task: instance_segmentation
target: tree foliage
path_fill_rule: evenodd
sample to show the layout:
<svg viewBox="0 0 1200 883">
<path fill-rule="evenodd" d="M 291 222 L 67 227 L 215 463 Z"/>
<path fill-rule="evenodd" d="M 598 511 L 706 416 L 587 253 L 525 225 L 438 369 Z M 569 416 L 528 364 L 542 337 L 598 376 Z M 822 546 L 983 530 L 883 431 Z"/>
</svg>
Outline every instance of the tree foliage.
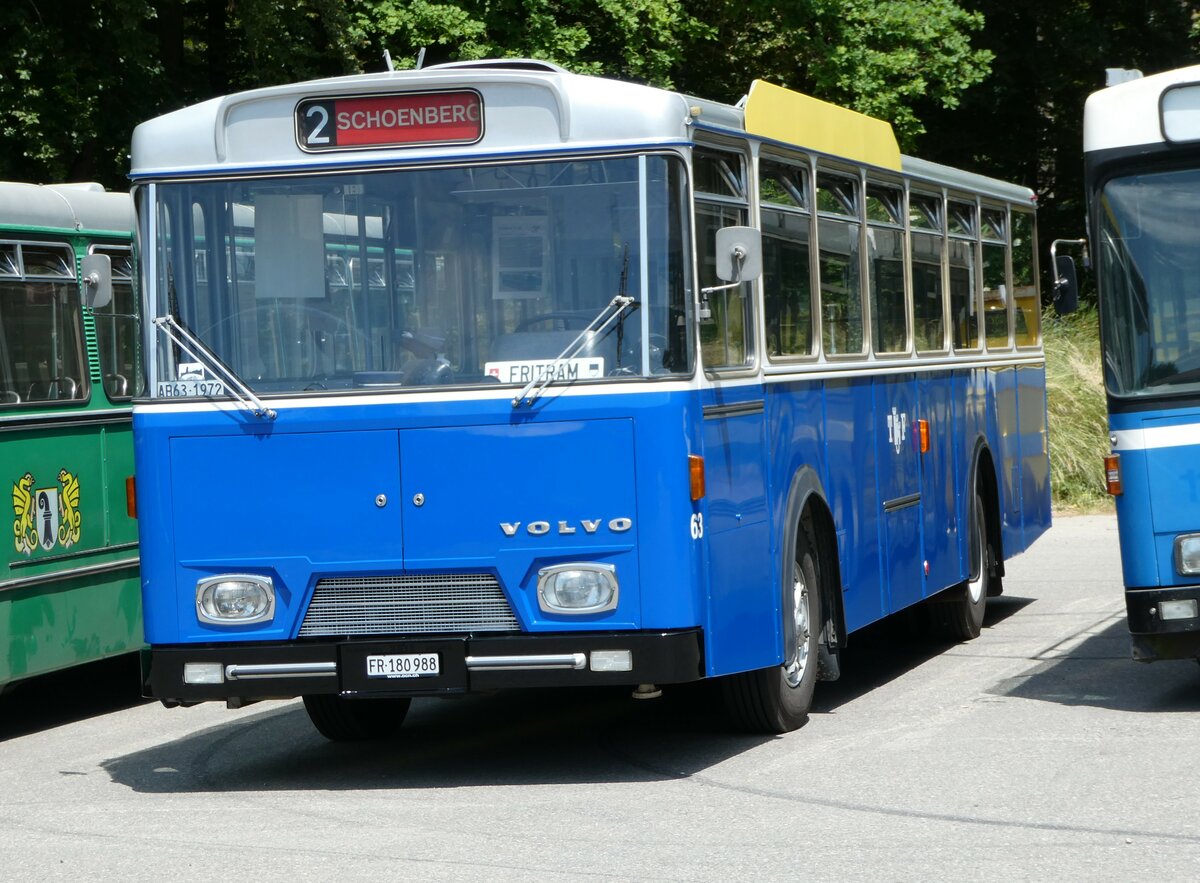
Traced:
<svg viewBox="0 0 1200 883">
<path fill-rule="evenodd" d="M 0 177 L 35 181 L 97 179 L 111 187 L 123 187 L 131 129 L 142 119 L 224 93 L 287 81 L 381 69 L 384 49 L 398 68 L 412 67 L 423 54 L 425 64 L 490 57 L 536 57 L 579 72 L 604 74 L 735 102 L 756 76 L 789 85 L 894 121 L 903 139 L 920 133 L 919 101 L 952 107 L 961 91 L 985 76 L 990 54 L 971 46 L 970 35 L 981 23 L 951 0 L 775 0 L 260 0 L 12 0 L 0 8 Z"/>
<path fill-rule="evenodd" d="M 906 151 L 1035 187 L 1043 202 L 1042 234 L 1077 236 L 1082 223 L 1081 126 L 1083 98 L 1102 83 L 1104 66 L 1136 66 L 1152 72 L 1188 62 L 1200 39 L 1200 4 L 1179 0 L 638 0 L 53 0 L 8 0 L 0 9 L 0 176 L 17 180 L 50 181 L 94 179 L 114 188 L 124 187 L 129 139 L 136 122 L 219 94 L 287 81 L 382 69 L 385 49 L 400 68 L 446 61 L 498 57 L 538 57 L 578 71 L 646 82 L 720 100 L 737 102 L 754 78 L 766 79 L 890 120 Z"/>
<path fill-rule="evenodd" d="M 923 129 L 917 106 L 954 107 L 963 90 L 983 80 L 990 68 L 993 53 L 973 46 L 970 37 L 984 25 L 981 15 L 964 11 L 954 0 L 799 0 L 789 3 L 760 0 L 689 0 L 688 6 L 707 10 L 717 38 L 696 41 L 689 47 L 688 76 L 679 76 L 688 90 L 710 97 L 736 101 L 754 78 L 765 79 L 890 121 L 905 148 Z"/>
<path fill-rule="evenodd" d="M 917 141 L 917 152 L 924 157 L 1030 186 L 1039 196 L 1039 234 L 1045 271 L 1048 243 L 1055 238 L 1077 238 L 1085 233 L 1082 149 L 1083 104 L 1090 93 L 1104 86 L 1106 67 L 1138 68 L 1150 74 L 1195 62 L 1200 3 L 1163 0 L 966 0 L 962 5 L 987 21 L 977 39 L 980 46 L 996 55 L 991 76 L 962 93 L 959 107 L 952 110 L 930 106 L 919 108 L 929 134 Z"/>
</svg>

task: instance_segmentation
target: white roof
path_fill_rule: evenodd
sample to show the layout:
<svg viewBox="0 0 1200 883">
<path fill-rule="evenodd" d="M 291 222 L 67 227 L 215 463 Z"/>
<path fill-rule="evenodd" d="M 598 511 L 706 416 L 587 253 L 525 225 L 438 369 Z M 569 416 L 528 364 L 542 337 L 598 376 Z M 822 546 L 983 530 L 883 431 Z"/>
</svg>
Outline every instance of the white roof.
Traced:
<svg viewBox="0 0 1200 883">
<path fill-rule="evenodd" d="M 1161 127 L 1160 100 L 1163 93 L 1168 87 L 1185 83 L 1200 83 L 1200 65 L 1174 70 L 1130 81 L 1095 92 L 1086 101 L 1084 115 L 1084 152 L 1099 150 L 1161 143 L 1165 141 Z"/>
<path fill-rule="evenodd" d="M 38 227 L 72 231 L 79 230 L 108 231 L 128 233 L 134 229 L 134 218 L 132 201 L 127 193 L 106 192 L 101 185 L 93 183 L 54 185 L 41 185 L 13 182 L 0 182 L 0 227 Z"/>
<path fill-rule="evenodd" d="M 477 157 L 620 146 L 656 145 L 691 141 L 692 122 L 744 133 L 745 115 L 743 109 L 639 84 L 572 73 L 544 61 L 510 60 L 453 63 L 423 69 L 341 77 L 258 89 L 215 99 L 159 117 L 137 126 L 133 136 L 131 177 L 140 178 L 380 164 L 460 157 Z M 298 146 L 295 125 L 296 107 L 301 100 L 418 91 L 449 91 L 463 89 L 477 90 L 483 99 L 484 121 L 482 140 L 477 144 L 394 147 L 354 151 L 304 152 Z M 1031 202 L 1034 194 L 1026 188 L 909 157 L 901 157 L 901 169 L 917 178 L 1019 202 Z"/>
<path fill-rule="evenodd" d="M 389 148 L 355 152 L 355 162 L 383 163 L 439 157 L 489 155 L 579 147 L 686 139 L 690 106 L 700 103 L 705 121 L 728 126 L 741 126 L 741 111 L 655 88 L 608 79 L 572 74 L 551 64 L 527 61 L 491 63 L 486 67 L 461 64 L 318 80 L 254 90 L 211 100 L 140 124 L 133 133 L 131 176 L 135 178 L 162 175 L 347 164 L 346 152 L 305 153 L 298 147 L 294 126 L 295 107 L 302 99 L 421 90 L 473 89 L 481 93 L 484 110 L 484 139 L 475 145 Z"/>
</svg>

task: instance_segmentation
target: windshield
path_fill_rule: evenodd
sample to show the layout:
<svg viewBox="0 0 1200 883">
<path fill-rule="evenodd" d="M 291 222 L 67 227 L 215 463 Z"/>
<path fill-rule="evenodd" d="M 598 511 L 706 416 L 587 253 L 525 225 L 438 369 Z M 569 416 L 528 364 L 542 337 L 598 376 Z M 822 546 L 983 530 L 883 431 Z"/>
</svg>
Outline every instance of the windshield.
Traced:
<svg viewBox="0 0 1200 883">
<path fill-rule="evenodd" d="M 599 381 L 689 373 L 693 362 L 683 243 L 686 239 L 682 161 L 671 156 L 634 156 L 536 163 L 159 184 L 154 299 L 159 315 L 171 314 L 256 393 L 279 393 L 528 383 L 553 368 L 555 381 Z M 158 395 L 212 394 L 215 373 L 161 334 L 156 341 Z M 633 299 L 617 320 L 587 337 L 572 358 L 554 361 L 618 294 Z M 200 381 L 198 390 L 179 381 Z"/>
<path fill-rule="evenodd" d="M 1200 170 L 1177 170 L 1119 177 L 1105 184 L 1100 198 L 1099 215 L 1100 246 L 1098 258 L 1106 382 L 1113 395 L 1156 395 L 1200 391 Z"/>
</svg>

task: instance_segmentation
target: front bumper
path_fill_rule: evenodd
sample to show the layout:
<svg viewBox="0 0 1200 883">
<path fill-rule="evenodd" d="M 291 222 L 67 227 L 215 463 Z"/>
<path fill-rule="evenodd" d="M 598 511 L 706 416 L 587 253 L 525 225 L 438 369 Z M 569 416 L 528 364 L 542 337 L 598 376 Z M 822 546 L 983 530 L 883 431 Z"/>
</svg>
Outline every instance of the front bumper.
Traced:
<svg viewBox="0 0 1200 883">
<path fill-rule="evenodd" d="M 1183 601 L 1194 600 L 1200 609 L 1200 586 L 1128 589 L 1125 594 L 1128 624 L 1131 635 L 1132 656 L 1135 660 L 1147 662 L 1162 659 L 1186 659 L 1200 657 L 1200 617 L 1181 619 L 1164 619 L 1160 614 L 1163 601 Z"/>
<path fill-rule="evenodd" d="M 704 670 L 702 636 L 699 628 L 681 631 L 586 633 L 478 637 L 442 636 L 265 643 L 218 643 L 151 647 L 142 653 L 143 694 L 171 705 L 216 701 L 238 702 L 324 693 L 386 697 L 443 695 L 518 687 L 537 687 L 682 683 L 701 679 Z M 435 677 L 391 678 L 368 677 L 366 670 L 367 655 L 437 653 L 441 670 Z M 184 680 L 184 666 L 189 663 L 220 663 L 221 683 L 188 684 Z M 632 666 L 626 671 L 596 670 L 593 654 L 601 651 L 629 651 Z"/>
</svg>

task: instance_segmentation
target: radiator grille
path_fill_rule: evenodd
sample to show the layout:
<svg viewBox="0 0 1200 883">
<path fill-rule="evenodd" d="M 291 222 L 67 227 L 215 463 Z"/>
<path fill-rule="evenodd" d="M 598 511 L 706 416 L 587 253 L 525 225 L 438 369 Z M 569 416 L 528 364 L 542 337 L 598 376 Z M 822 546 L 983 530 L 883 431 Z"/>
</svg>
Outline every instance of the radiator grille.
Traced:
<svg viewBox="0 0 1200 883">
<path fill-rule="evenodd" d="M 489 574 L 435 574 L 427 575 L 348 577 L 319 579 L 299 633 L 300 637 L 343 635 L 519 631 L 519 624 L 495 577 Z"/>
</svg>

